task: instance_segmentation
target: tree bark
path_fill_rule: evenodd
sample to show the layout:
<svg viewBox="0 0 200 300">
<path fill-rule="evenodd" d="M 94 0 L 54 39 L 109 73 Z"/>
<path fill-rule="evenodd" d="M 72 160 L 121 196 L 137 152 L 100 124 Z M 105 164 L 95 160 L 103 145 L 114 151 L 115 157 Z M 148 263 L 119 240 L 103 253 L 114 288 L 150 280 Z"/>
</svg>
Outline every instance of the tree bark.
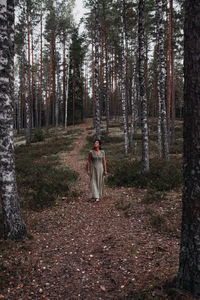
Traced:
<svg viewBox="0 0 200 300">
<path fill-rule="evenodd" d="M 166 107 L 165 98 L 165 90 L 166 68 L 164 50 L 164 33 L 163 12 L 163 0 L 157 0 L 158 23 L 158 55 L 157 57 L 158 61 L 158 74 L 157 72 L 158 78 L 158 105 L 160 110 L 161 116 L 161 126 L 162 148 L 162 157 L 168 160 L 169 158 L 168 140 L 167 119 Z"/>
<path fill-rule="evenodd" d="M 32 118 L 31 114 L 32 110 L 31 99 L 31 81 L 30 64 L 30 28 L 29 15 L 28 6 L 27 8 L 27 18 L 28 36 L 28 81 L 26 85 L 26 143 L 27 145 L 31 143 L 31 132 Z"/>
<path fill-rule="evenodd" d="M 66 81 L 65 85 L 66 83 L 66 95 L 65 110 L 65 130 L 67 127 L 67 123 L 68 107 L 68 103 L 69 87 L 69 79 L 70 63 L 70 39 L 69 37 L 68 44 L 68 63 L 67 68 Z"/>
<path fill-rule="evenodd" d="M 41 129 L 42 121 L 42 105 L 43 99 L 42 95 L 43 91 L 42 92 L 43 87 L 42 83 L 43 71 L 43 58 L 42 60 L 43 54 L 43 48 L 42 44 L 43 46 L 42 34 L 43 30 L 42 15 L 42 0 L 41 2 L 41 7 L 40 24 L 40 81 L 39 98 L 39 126 Z"/>
<path fill-rule="evenodd" d="M 148 132 L 147 111 L 147 101 L 145 85 L 145 55 L 144 34 L 144 0 L 139 0 L 139 19 L 138 32 L 139 54 L 139 80 L 140 90 L 141 112 L 142 134 L 142 173 L 148 172 L 149 168 L 149 147 Z"/>
<path fill-rule="evenodd" d="M 128 128 L 127 111 L 126 92 L 126 62 L 125 43 L 125 38 L 124 19 L 124 3 L 122 3 L 121 6 L 121 13 L 120 11 L 121 23 L 120 25 L 121 29 L 120 35 L 121 43 L 120 41 L 122 55 L 121 56 L 121 60 L 122 64 L 121 69 L 121 103 L 123 120 L 124 128 L 124 135 L 125 141 L 124 145 L 125 149 L 125 154 L 127 157 L 128 153 L 129 142 L 128 135 Z"/>
<path fill-rule="evenodd" d="M 185 3 L 184 46 L 184 120 L 184 181 L 183 196 L 182 200 L 183 204 L 181 241 L 179 263 L 178 282 L 178 286 L 183 289 L 187 290 L 192 293 L 192 295 L 199 298 L 200 296 L 200 200 L 200 143 L 200 124 L 199 120 L 200 104 L 200 61 L 199 56 L 200 34 L 200 1 L 196 0 L 192 1 L 186 0 Z"/>
<path fill-rule="evenodd" d="M 107 34 L 106 17 L 106 12 L 105 2 L 103 2 L 103 6 L 104 22 L 104 26 L 105 44 L 105 60 L 106 78 L 106 130 L 107 134 L 109 133 L 109 129 L 110 113 L 110 81 L 108 61 L 108 38 Z"/>
<path fill-rule="evenodd" d="M 49 80 L 49 90 L 48 101 L 46 98 L 46 131 L 48 134 L 49 128 L 50 115 L 51 101 L 51 94 L 52 78 L 53 61 L 53 36 L 51 33 L 51 46 L 50 63 Z"/>
<path fill-rule="evenodd" d="M 12 82 L 13 78 L 14 62 L 14 0 L 2 0 L 0 6 L 0 84 L 0 149 L 1 153 L 0 158 L 0 183 L 1 189 L 2 207 L 4 227 L 4 238 L 15 239 L 24 238 L 26 235 L 26 228 L 20 211 L 20 207 L 18 198 L 15 169 L 14 149 L 13 128 L 13 103 L 12 99 L 13 91 L 13 86 Z"/>
<path fill-rule="evenodd" d="M 64 31 L 63 36 L 63 104 L 64 108 L 63 115 L 64 113 L 64 118 L 65 120 L 66 104 L 66 34 Z M 65 129 L 66 127 L 66 121 L 65 123 Z"/>
<path fill-rule="evenodd" d="M 96 107 L 95 116 L 96 116 L 95 120 L 96 134 L 96 138 L 99 139 L 101 138 L 101 120 L 100 101 L 100 94 L 99 87 L 100 83 L 99 72 L 99 59 L 100 39 L 100 33 L 99 26 L 100 28 L 99 19 L 99 0 L 95 0 L 94 9 L 95 7 L 95 38 L 94 42 L 95 46 L 95 57 L 94 61 L 95 75 L 95 109 Z"/>
</svg>

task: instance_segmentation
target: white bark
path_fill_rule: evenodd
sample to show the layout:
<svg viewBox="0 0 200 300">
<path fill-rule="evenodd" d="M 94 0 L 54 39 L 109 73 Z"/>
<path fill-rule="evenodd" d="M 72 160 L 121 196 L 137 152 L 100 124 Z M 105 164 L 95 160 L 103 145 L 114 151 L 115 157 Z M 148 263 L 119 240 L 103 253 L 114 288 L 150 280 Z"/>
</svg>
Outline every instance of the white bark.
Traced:
<svg viewBox="0 0 200 300">
<path fill-rule="evenodd" d="M 147 101 L 145 83 L 145 54 L 144 33 L 144 0 L 139 0 L 139 18 L 138 35 L 139 41 L 138 39 L 139 45 L 139 80 L 140 90 L 141 112 L 142 134 L 142 171 L 143 173 L 148 171 L 149 169 L 149 149 L 148 132 L 147 111 Z"/>
<path fill-rule="evenodd" d="M 161 124 L 161 131 L 162 151 L 162 157 L 166 159 L 169 159 L 168 138 L 167 120 L 167 116 L 165 98 L 165 91 L 166 69 L 165 59 L 164 48 L 164 28 L 163 7 L 163 0 L 157 0 L 157 4 L 158 24 L 158 34 L 157 38 L 158 40 L 157 50 L 158 56 L 157 55 L 158 63 L 158 70 L 157 74 L 158 78 L 158 102 L 160 106 Z M 159 127 L 158 129 L 158 134 L 159 132 Z M 160 125 L 159 122 L 158 125 Z"/>
<path fill-rule="evenodd" d="M 14 33 L 14 0 L 1 0 L 0 5 L 0 183 L 1 189 L 2 207 L 4 227 L 4 235 L 6 239 L 8 238 L 12 239 L 23 238 L 26 234 L 26 229 L 21 215 L 17 191 L 16 178 L 15 171 L 14 150 L 13 125 L 13 104 L 12 100 L 13 90 L 13 77 Z"/>
<path fill-rule="evenodd" d="M 137 114 L 136 103 L 136 86 L 135 75 L 135 71 L 133 71 L 132 79 L 131 96 L 131 122 L 130 139 L 130 148 L 134 147 L 133 146 L 133 136 L 135 132 L 135 126 Z"/>
<path fill-rule="evenodd" d="M 95 37 L 94 41 L 95 49 L 95 109 L 96 107 L 95 116 L 96 116 L 95 120 L 96 134 L 96 138 L 99 139 L 101 138 L 101 117 L 100 98 L 100 88 L 99 83 L 100 85 L 99 78 L 99 59 L 100 39 L 100 33 L 99 26 L 100 28 L 99 19 L 99 0 L 95 0 L 95 7 L 94 5 L 95 11 Z"/>
<path fill-rule="evenodd" d="M 68 104 L 69 88 L 69 78 L 70 62 L 70 39 L 69 37 L 68 46 L 69 44 L 68 49 L 68 58 L 67 65 L 66 80 L 66 96 L 65 111 L 65 130 L 67 127 L 67 120 L 68 108 Z"/>
<path fill-rule="evenodd" d="M 128 135 L 128 122 L 127 118 L 128 114 L 127 112 L 126 93 L 126 63 L 125 44 L 125 37 L 124 20 L 123 13 L 124 15 L 123 6 L 123 2 L 121 5 L 121 31 L 120 36 L 121 42 L 120 42 L 122 54 L 121 61 L 122 61 L 121 76 L 121 104 L 123 120 L 124 127 L 124 131 L 125 145 L 124 143 L 125 150 L 125 154 L 127 157 L 128 153 L 129 142 Z"/>
</svg>

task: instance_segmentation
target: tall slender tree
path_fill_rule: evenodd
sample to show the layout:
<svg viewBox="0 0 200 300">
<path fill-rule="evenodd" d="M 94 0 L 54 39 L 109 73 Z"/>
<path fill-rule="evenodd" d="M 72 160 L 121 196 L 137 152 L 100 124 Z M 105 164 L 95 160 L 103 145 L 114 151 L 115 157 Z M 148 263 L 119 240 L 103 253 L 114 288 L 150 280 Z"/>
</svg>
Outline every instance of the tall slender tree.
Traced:
<svg viewBox="0 0 200 300">
<path fill-rule="evenodd" d="M 0 121 L 1 125 L 0 130 L 0 147 L 1 151 L 0 160 L 0 180 L 3 216 L 4 228 L 4 234 L 5 238 L 14 239 L 26 237 L 26 229 L 20 210 L 20 204 L 19 206 L 15 170 L 14 150 L 13 131 L 13 103 L 12 99 L 13 91 L 13 87 L 12 80 L 13 82 L 14 50 L 14 0 L 2 0 L 0 4 L 0 58 Z"/>
<path fill-rule="evenodd" d="M 100 33 L 99 14 L 99 0 L 95 0 L 94 4 L 95 18 L 95 35 L 94 39 L 95 51 L 95 57 L 94 61 L 95 65 L 94 64 L 95 72 L 95 106 L 96 110 L 95 115 L 96 116 L 95 120 L 96 134 L 96 138 L 99 139 L 101 138 L 101 117 L 100 98 L 100 91 L 99 87 L 100 83 L 99 68 L 99 59 L 100 39 Z"/>
<path fill-rule="evenodd" d="M 127 75 L 126 68 L 127 63 L 126 54 L 126 48 L 125 39 L 126 41 L 125 32 L 125 15 L 124 17 L 125 9 L 125 1 L 123 0 L 121 4 L 120 12 L 121 22 L 121 32 L 120 36 L 121 44 L 120 42 L 121 50 L 121 103 L 123 120 L 124 128 L 124 132 L 125 144 L 124 142 L 125 150 L 125 155 L 129 154 L 128 153 L 129 142 L 128 135 L 128 114 L 127 110 L 126 91 L 126 78 L 127 80 L 126 73 Z"/>
<path fill-rule="evenodd" d="M 197 0 L 192 1 L 186 0 L 185 3 L 185 17 L 184 36 L 185 40 L 184 47 L 184 109 L 184 185 L 182 203 L 183 201 L 182 225 L 178 279 L 178 284 L 180 288 L 190 291 L 195 297 L 200 297 L 200 200 L 200 143 L 200 124 L 199 120 L 200 104 L 200 72 L 199 74 L 200 66 L 199 52 L 200 36 L 200 2 Z"/>
<path fill-rule="evenodd" d="M 168 139 L 167 120 L 166 104 L 165 97 L 165 87 L 166 73 L 166 69 L 164 47 L 164 23 L 163 19 L 164 7 L 164 1 L 162 0 L 157 0 L 158 25 L 158 43 L 157 47 L 158 47 L 157 51 L 158 55 L 157 54 L 158 64 L 158 70 L 157 74 L 158 78 L 158 95 L 159 109 L 159 113 L 161 117 L 161 127 L 162 147 L 162 158 L 169 159 Z"/>
<path fill-rule="evenodd" d="M 145 55 L 144 34 L 144 0 L 139 0 L 139 9 L 138 7 L 139 13 L 138 35 L 139 55 L 139 84 L 140 92 L 141 112 L 142 134 L 142 171 L 143 173 L 148 171 L 149 169 L 149 147 L 148 132 L 147 111 L 147 101 L 145 85 Z"/>
</svg>

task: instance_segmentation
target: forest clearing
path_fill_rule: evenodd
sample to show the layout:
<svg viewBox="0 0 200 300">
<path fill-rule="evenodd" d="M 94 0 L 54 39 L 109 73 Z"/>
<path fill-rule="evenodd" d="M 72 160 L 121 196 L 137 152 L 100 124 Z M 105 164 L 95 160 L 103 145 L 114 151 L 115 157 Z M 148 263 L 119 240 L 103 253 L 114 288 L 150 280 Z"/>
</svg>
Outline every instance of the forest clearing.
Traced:
<svg viewBox="0 0 200 300">
<path fill-rule="evenodd" d="M 98 203 L 92 202 L 89 196 L 89 178 L 86 171 L 86 165 L 88 152 L 92 145 L 92 139 L 95 133 L 92 127 L 92 119 L 88 119 L 82 124 L 69 127 L 68 132 L 61 130 L 56 141 L 53 136 L 54 148 L 58 152 L 54 154 L 48 153 L 46 159 L 44 151 L 42 158 L 46 162 L 56 160 L 56 166 L 61 168 L 68 167 L 79 175 L 70 186 L 70 192 L 66 191 L 49 204 L 48 195 L 41 195 L 41 203 L 27 202 L 30 191 L 26 191 L 25 200 L 21 204 L 25 221 L 29 233 L 27 240 L 15 242 L 1 240 L 1 298 L 10 299 L 192 299 L 191 295 L 181 292 L 175 288 L 172 281 L 177 274 L 180 236 L 181 208 L 181 185 L 169 191 L 159 191 L 159 187 L 151 194 L 152 188 L 123 187 L 106 185 L 105 194 L 102 200 Z M 109 177 L 117 161 L 123 160 L 123 122 L 120 130 L 113 119 L 108 139 L 104 138 L 103 147 L 106 151 Z M 171 149 L 172 155 L 182 159 L 182 146 L 181 129 L 182 123 L 177 121 L 177 130 L 180 136 L 179 142 L 176 147 Z M 28 146 L 22 145 L 16 147 L 16 167 L 18 171 L 23 162 L 20 163 L 20 155 L 25 158 Z M 36 151 L 47 148 L 51 138 L 34 144 L 28 150 L 34 152 L 37 159 Z M 59 152 L 59 139 L 66 145 Z M 138 148 L 141 144 L 141 137 L 138 136 Z M 131 155 L 133 159 L 137 159 L 137 154 Z M 40 145 L 39 149 L 34 149 L 36 144 Z M 40 183 L 44 180 L 41 172 Z M 33 182 L 34 173 L 31 168 Z M 151 139 L 152 147 L 155 140 Z M 34 159 L 33 152 L 31 156 Z"/>
</svg>

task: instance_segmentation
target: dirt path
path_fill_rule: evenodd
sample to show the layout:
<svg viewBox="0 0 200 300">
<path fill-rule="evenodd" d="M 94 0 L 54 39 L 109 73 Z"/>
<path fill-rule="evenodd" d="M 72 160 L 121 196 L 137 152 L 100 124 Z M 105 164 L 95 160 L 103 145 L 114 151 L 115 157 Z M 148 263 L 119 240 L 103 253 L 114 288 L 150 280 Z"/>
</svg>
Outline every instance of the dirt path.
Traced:
<svg viewBox="0 0 200 300">
<path fill-rule="evenodd" d="M 11 269 L 13 259 L 16 266 L 16 274 L 9 277 L 9 282 L 6 289 L 2 293 L 6 299 L 82 299 L 86 300 L 105 299 L 136 299 L 136 291 L 143 290 L 147 287 L 156 295 L 160 295 L 163 289 L 154 286 L 158 286 L 167 278 L 171 278 L 177 273 L 178 259 L 178 239 L 156 233 L 149 229 L 145 212 L 146 207 L 141 201 L 144 192 L 134 189 L 113 189 L 106 187 L 103 199 L 98 203 L 89 202 L 89 180 L 85 167 L 86 162 L 80 159 L 79 151 L 84 144 L 87 134 L 88 122 L 80 126 L 84 131 L 72 152 L 63 154 L 61 158 L 64 163 L 79 173 L 79 181 L 75 188 L 82 191 L 81 196 L 73 199 L 66 198 L 53 209 L 48 209 L 42 212 L 31 214 L 26 217 L 34 239 L 17 244 L 13 243 L 12 248 L 19 253 L 17 257 L 10 257 L 11 264 L 6 267 Z M 120 204 L 119 199 L 123 199 L 123 203 L 131 199 L 135 205 L 126 216 L 126 206 Z M 171 299 L 165 297 L 157 299 Z M 139 299 L 148 299 L 144 297 Z"/>
<path fill-rule="evenodd" d="M 82 161 L 80 158 L 79 152 L 85 143 L 86 142 L 86 138 L 88 134 L 87 129 L 90 125 L 89 120 L 88 120 L 84 123 L 79 125 L 79 128 L 83 130 L 83 133 L 77 141 L 75 146 L 73 150 L 69 153 L 65 153 L 61 158 L 64 164 L 68 166 L 79 174 L 79 180 L 76 186 L 77 190 L 82 192 L 82 194 L 81 198 L 86 199 L 89 197 L 89 177 L 87 176 L 86 167 L 87 161 Z"/>
</svg>

